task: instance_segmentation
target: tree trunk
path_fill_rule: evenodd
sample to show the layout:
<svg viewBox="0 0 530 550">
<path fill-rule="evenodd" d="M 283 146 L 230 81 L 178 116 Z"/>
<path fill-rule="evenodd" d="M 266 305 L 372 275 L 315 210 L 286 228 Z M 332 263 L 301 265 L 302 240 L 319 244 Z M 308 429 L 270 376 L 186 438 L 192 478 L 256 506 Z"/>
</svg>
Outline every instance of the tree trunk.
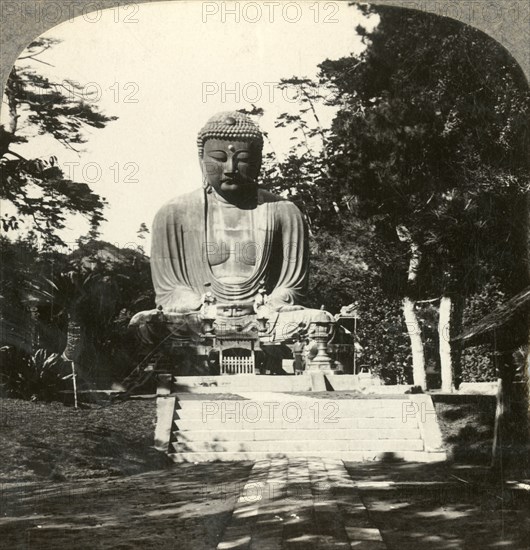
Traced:
<svg viewBox="0 0 530 550">
<path fill-rule="evenodd" d="M 516 424 L 520 421 L 514 411 L 514 390 L 515 368 L 513 364 L 511 353 L 503 353 L 505 354 L 496 353 L 500 363 L 498 370 L 499 374 L 496 411 L 495 417 L 493 447 L 492 450 L 492 467 L 501 470 L 505 467 L 508 467 L 512 461 L 517 459 L 515 444 L 518 438 L 517 435 Z"/>
<path fill-rule="evenodd" d="M 0 157 L 3 157 L 8 151 L 10 146 L 14 139 L 17 129 L 19 116 L 17 112 L 17 108 L 18 104 L 17 99 L 17 89 L 18 85 L 16 71 L 14 67 L 6 85 L 5 93 L 8 108 L 7 113 L 8 117 L 6 125 L 7 130 L 0 126 Z"/>
<path fill-rule="evenodd" d="M 502 447 L 503 425 L 502 421 L 505 415 L 506 406 L 504 396 L 504 384 L 501 376 L 498 380 L 498 386 L 496 398 L 496 408 L 494 426 L 494 432 L 492 448 L 492 459 L 491 466 L 494 468 L 499 468 L 502 460 Z"/>
<path fill-rule="evenodd" d="M 411 296 L 413 287 L 416 281 L 421 259 L 421 253 L 419 247 L 414 241 L 408 229 L 404 226 L 398 226 L 396 230 L 398 237 L 401 241 L 409 244 L 411 254 L 409 264 L 407 280 L 408 285 L 407 294 L 403 299 L 402 304 L 405 321 L 411 345 L 413 376 L 413 382 L 415 386 L 419 386 L 425 390 L 427 386 L 426 382 L 425 361 L 424 349 L 419 321 L 415 311 L 415 301 Z"/>
<path fill-rule="evenodd" d="M 405 297 L 402 302 L 404 316 L 411 345 L 413 376 L 413 382 L 415 386 L 419 386 L 423 389 L 426 389 L 426 376 L 425 365 L 424 348 L 421 333 L 421 328 L 415 310 L 415 302 L 408 297 Z"/>
<path fill-rule="evenodd" d="M 452 392 L 454 387 L 453 366 L 451 344 L 450 340 L 452 332 L 451 327 L 451 315 L 453 307 L 452 300 L 449 296 L 442 296 L 440 300 L 439 313 L 438 335 L 439 339 L 439 353 L 441 369 L 441 389 L 446 392 Z"/>
</svg>

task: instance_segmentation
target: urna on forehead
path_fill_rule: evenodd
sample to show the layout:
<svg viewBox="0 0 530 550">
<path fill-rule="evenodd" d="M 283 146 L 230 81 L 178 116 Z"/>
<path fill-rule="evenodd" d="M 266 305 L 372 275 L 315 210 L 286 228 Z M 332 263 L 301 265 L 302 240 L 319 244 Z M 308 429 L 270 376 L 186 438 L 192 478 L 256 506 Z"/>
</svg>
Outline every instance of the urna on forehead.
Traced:
<svg viewBox="0 0 530 550">
<path fill-rule="evenodd" d="M 199 157 L 202 158 L 204 151 L 204 145 L 207 140 L 212 139 L 216 139 L 232 141 L 250 141 L 255 144 L 261 153 L 263 146 L 263 137 L 262 133 L 256 124 L 246 115 L 237 111 L 227 111 L 218 113 L 210 118 L 205 125 L 199 132 L 197 142 L 199 153 Z"/>
</svg>

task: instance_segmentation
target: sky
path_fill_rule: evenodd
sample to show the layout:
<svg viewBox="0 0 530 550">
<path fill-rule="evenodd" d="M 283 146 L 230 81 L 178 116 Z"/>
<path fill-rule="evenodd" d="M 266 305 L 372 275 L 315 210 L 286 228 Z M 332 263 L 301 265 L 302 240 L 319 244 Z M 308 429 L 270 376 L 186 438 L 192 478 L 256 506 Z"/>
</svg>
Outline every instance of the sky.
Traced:
<svg viewBox="0 0 530 550">
<path fill-rule="evenodd" d="M 101 238 L 120 247 L 139 245 L 136 232 L 142 222 L 150 227 L 157 210 L 171 198 L 202 186 L 196 146 L 196 134 L 209 117 L 217 112 L 251 107 L 251 103 L 265 110 L 259 125 L 268 132 L 276 153 L 285 154 L 289 146 L 289 134 L 284 130 L 274 128 L 274 121 L 281 112 L 297 112 L 296 89 L 281 93 L 275 85 L 282 77 L 316 77 L 318 64 L 327 59 L 335 59 L 363 51 L 364 46 L 354 30 L 359 23 L 371 30 L 377 22 L 377 16 L 367 19 L 345 2 L 291 2 L 278 5 L 274 2 L 159 2 L 128 6 L 86 14 L 56 26 L 43 35 L 62 41 L 39 57 L 51 66 L 35 62 L 31 66 L 59 83 L 69 79 L 82 85 L 85 99 L 107 114 L 119 117 L 102 129 L 90 129 L 86 133 L 87 142 L 79 153 L 68 150 L 49 136 L 32 137 L 27 144 L 17 145 L 16 152 L 33 157 L 56 156 L 65 173 L 75 181 L 88 183 L 95 192 L 106 198 L 105 221 L 101 227 Z M 65 242 L 72 243 L 89 228 L 81 216 L 68 218 L 67 228 L 60 233 Z M 320 104 L 318 110 L 324 126 L 329 126 L 335 110 Z M 143 245 L 149 253 L 149 237 Z M 1 210 L 11 213 L 7 204 Z"/>
</svg>

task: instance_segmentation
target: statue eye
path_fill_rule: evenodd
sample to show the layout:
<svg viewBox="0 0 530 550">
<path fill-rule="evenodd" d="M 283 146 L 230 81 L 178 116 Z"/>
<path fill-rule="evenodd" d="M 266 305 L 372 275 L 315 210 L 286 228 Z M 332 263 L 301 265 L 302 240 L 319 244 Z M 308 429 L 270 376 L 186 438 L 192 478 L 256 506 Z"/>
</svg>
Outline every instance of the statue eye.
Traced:
<svg viewBox="0 0 530 550">
<path fill-rule="evenodd" d="M 209 153 L 209 156 L 213 159 L 221 162 L 225 162 L 227 158 L 227 156 L 225 152 L 221 151 L 213 151 Z"/>
<path fill-rule="evenodd" d="M 237 160 L 241 162 L 249 162 L 250 158 L 250 154 L 247 152 L 242 152 L 237 155 Z"/>
</svg>

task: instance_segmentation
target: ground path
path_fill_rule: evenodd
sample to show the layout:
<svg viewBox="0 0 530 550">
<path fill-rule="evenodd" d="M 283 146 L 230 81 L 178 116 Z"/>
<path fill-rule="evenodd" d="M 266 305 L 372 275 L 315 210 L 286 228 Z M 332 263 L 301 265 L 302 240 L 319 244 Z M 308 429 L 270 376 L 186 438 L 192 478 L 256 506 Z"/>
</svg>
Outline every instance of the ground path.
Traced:
<svg viewBox="0 0 530 550">
<path fill-rule="evenodd" d="M 361 500 L 358 490 L 341 461 L 312 458 L 275 459 L 256 462 L 237 502 L 231 522 L 218 546 L 218 550 L 239 549 L 265 550 L 296 549 L 334 549 L 383 550 L 387 548 L 378 529 L 370 522 L 367 511 Z"/>
<path fill-rule="evenodd" d="M 90 549 L 161 549 L 226 550 L 230 548 L 263 549 L 329 549 L 387 550 L 530 549 L 530 522 L 528 493 L 508 490 L 484 468 L 457 468 L 445 465 L 398 463 L 343 463 L 337 460 L 305 459 L 278 459 L 241 463 L 178 464 L 164 470 L 117 478 L 47 483 L 6 483 L 0 486 L 0 548 L 34 550 L 63 548 Z"/>
</svg>

